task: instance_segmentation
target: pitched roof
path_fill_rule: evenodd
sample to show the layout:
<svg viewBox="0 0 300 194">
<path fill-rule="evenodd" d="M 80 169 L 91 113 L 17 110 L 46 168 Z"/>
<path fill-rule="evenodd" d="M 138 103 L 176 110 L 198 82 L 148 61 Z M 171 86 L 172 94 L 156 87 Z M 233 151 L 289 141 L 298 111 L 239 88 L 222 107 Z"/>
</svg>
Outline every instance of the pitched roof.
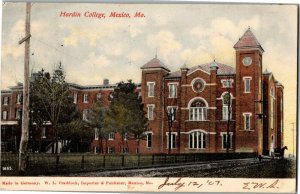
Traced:
<svg viewBox="0 0 300 194">
<path fill-rule="evenodd" d="M 210 68 L 212 64 L 213 63 L 214 66 L 218 66 L 217 75 L 229 75 L 234 74 L 236 73 L 235 68 L 234 68 L 231 66 L 219 63 L 218 62 L 210 62 L 205 64 L 199 65 L 189 68 L 188 72 L 186 73 L 190 73 L 194 71 L 199 68 L 208 73 L 210 73 Z M 176 72 L 172 72 L 166 77 L 168 78 L 172 78 L 181 77 L 181 71 L 174 71 Z"/>
<path fill-rule="evenodd" d="M 162 68 L 168 71 L 169 73 L 170 71 L 167 66 L 164 65 L 160 60 L 155 57 L 156 58 L 154 58 L 141 67 L 141 69 L 156 68 Z"/>
<path fill-rule="evenodd" d="M 235 68 L 232 67 L 228 65 L 223 64 L 216 62 L 215 62 L 217 65 L 218 66 L 217 75 L 221 75 L 234 74 L 236 73 Z M 210 68 L 212 63 L 205 63 L 207 64 L 198 65 L 203 69 L 208 72 L 210 72 Z"/>
<path fill-rule="evenodd" d="M 263 51 L 264 51 L 260 44 L 250 29 L 249 27 L 248 29 L 244 34 L 234 46 L 235 49 L 242 48 L 258 48 L 262 50 Z"/>
</svg>

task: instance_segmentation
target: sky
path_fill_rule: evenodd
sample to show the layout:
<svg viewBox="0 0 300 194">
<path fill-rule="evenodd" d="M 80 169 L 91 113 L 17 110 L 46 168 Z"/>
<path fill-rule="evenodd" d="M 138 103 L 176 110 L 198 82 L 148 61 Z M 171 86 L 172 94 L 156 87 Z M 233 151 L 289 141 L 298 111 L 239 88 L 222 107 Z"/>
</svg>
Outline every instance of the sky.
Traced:
<svg viewBox="0 0 300 194">
<path fill-rule="evenodd" d="M 108 78 L 113 83 L 130 79 L 137 83 L 141 81 L 141 67 L 157 55 L 160 60 L 173 71 L 178 70 L 184 63 L 189 67 L 209 62 L 213 60 L 235 67 L 235 52 L 233 46 L 243 34 L 249 26 L 265 51 L 263 55 L 263 70 L 267 69 L 274 74 L 275 78 L 284 85 L 284 116 L 285 144 L 290 148 L 288 152 L 292 152 L 292 123 L 296 121 L 297 57 L 297 7 L 293 5 L 284 5 L 222 4 L 105 4 L 91 4 L 33 3 L 31 13 L 31 55 L 30 66 L 31 72 L 37 71 L 43 68 L 50 71 L 61 61 L 66 72 L 66 81 L 84 85 L 91 85 L 102 84 L 104 78 Z M 1 89 L 5 89 L 23 81 L 24 51 L 24 45 L 19 45 L 18 41 L 24 36 L 25 16 L 25 3 L 5 3 L 3 7 L 2 28 Z M 86 12 L 104 13 L 106 18 L 84 17 Z M 126 13 L 130 14 L 130 18 L 109 17 L 111 12 Z M 80 13 L 82 17 L 61 17 L 61 12 L 72 13 Z M 136 12 L 141 12 L 146 17 L 134 17 Z"/>
</svg>

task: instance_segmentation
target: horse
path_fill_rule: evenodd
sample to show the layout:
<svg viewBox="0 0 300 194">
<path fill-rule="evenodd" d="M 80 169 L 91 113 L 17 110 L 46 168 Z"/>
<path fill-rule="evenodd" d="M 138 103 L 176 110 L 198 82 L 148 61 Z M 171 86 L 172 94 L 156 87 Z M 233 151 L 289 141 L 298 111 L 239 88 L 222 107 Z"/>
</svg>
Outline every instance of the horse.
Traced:
<svg viewBox="0 0 300 194">
<path fill-rule="evenodd" d="M 285 146 L 281 148 L 279 147 L 275 148 L 274 152 L 274 156 L 277 156 L 282 159 L 284 158 L 284 154 L 285 150 L 288 150 L 287 146 Z"/>
</svg>

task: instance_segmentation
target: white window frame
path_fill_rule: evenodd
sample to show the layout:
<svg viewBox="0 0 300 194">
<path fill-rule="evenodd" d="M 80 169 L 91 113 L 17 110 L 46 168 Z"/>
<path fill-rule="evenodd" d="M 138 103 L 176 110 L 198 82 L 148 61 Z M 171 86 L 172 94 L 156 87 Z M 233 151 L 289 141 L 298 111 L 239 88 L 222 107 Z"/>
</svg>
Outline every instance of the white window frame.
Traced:
<svg viewBox="0 0 300 194">
<path fill-rule="evenodd" d="M 190 107 L 189 110 L 189 116 L 190 121 L 206 121 L 207 119 L 207 107 Z"/>
<path fill-rule="evenodd" d="M 251 93 L 251 83 L 252 77 L 243 77 L 244 85 L 244 93 Z"/>
<path fill-rule="evenodd" d="M 114 148 L 112 147 L 107 147 L 107 153 L 109 154 L 113 154 L 114 152 Z"/>
<path fill-rule="evenodd" d="M 84 93 L 83 98 L 83 103 L 88 103 L 88 94 L 86 93 Z"/>
<path fill-rule="evenodd" d="M 224 147 L 224 137 L 223 137 L 225 134 L 226 138 L 227 141 L 227 132 L 221 132 L 220 135 L 222 139 L 222 149 L 224 150 L 228 148 Z M 229 132 L 230 138 L 230 145 L 229 149 L 233 149 L 233 147 L 232 143 L 233 141 L 232 142 L 233 133 L 234 132 Z"/>
<path fill-rule="evenodd" d="M 146 135 L 146 147 L 148 148 L 152 148 L 153 142 L 153 132 L 147 132 Z M 149 134 L 151 138 L 150 140 L 151 144 L 151 146 L 149 146 L 149 145 Z"/>
<path fill-rule="evenodd" d="M 261 94 L 262 90 L 261 92 L 262 87 L 261 83 L 262 85 L 261 78 L 259 78 L 259 94 Z"/>
<path fill-rule="evenodd" d="M 250 112 L 246 112 L 248 113 L 243 113 L 244 119 L 244 130 L 246 131 L 250 131 L 251 129 L 251 119 L 252 113 Z M 249 128 L 247 128 L 246 124 L 246 120 L 248 116 L 249 118 Z"/>
<path fill-rule="evenodd" d="M 84 109 L 83 111 L 83 115 L 82 119 L 85 121 L 89 121 L 88 120 L 89 109 Z"/>
<path fill-rule="evenodd" d="M 128 154 L 129 152 L 129 151 L 128 147 L 123 147 L 123 154 Z"/>
<path fill-rule="evenodd" d="M 19 92 L 17 95 L 17 102 L 15 103 L 20 104 L 21 104 L 21 94 Z"/>
<path fill-rule="evenodd" d="M 21 115 L 22 109 L 16 109 L 16 113 L 15 118 L 18 119 L 16 120 L 21 119 Z"/>
<path fill-rule="evenodd" d="M 146 96 L 150 97 L 154 97 L 155 95 L 155 82 L 147 82 L 148 91 L 148 95 Z"/>
<path fill-rule="evenodd" d="M 206 148 L 206 144 L 207 138 L 208 133 L 206 133 L 202 131 L 191 131 L 189 134 L 188 139 L 189 137 L 189 149 L 204 149 Z M 196 136 L 196 147 L 195 144 L 195 134 Z M 200 142 L 199 139 L 199 135 L 200 137 Z"/>
<path fill-rule="evenodd" d="M 6 95 L 3 99 L 3 105 L 8 105 L 8 101 L 9 97 L 7 96 Z"/>
<path fill-rule="evenodd" d="M 45 139 L 46 137 L 46 128 L 44 127 L 42 127 L 41 132 L 41 138 Z"/>
<path fill-rule="evenodd" d="M 232 79 L 223 79 L 221 80 L 222 86 L 222 88 L 232 88 L 233 86 L 233 84 L 234 80 Z"/>
<path fill-rule="evenodd" d="M 2 112 L 2 116 L 3 120 L 7 120 L 7 111 L 5 110 Z"/>
<path fill-rule="evenodd" d="M 168 83 L 169 89 L 169 98 L 177 98 L 177 93 L 178 83 L 176 82 L 170 82 L 172 83 Z M 172 91 L 172 86 L 173 88 L 174 94 Z"/>
<path fill-rule="evenodd" d="M 94 138 L 95 140 L 99 140 L 99 128 L 94 128 Z"/>
<path fill-rule="evenodd" d="M 171 149 L 176 149 L 176 140 L 177 132 L 171 132 Z M 169 132 L 166 133 L 167 139 L 167 149 L 169 149 Z M 173 138 L 174 136 L 174 140 Z"/>
<path fill-rule="evenodd" d="M 78 93 L 76 92 L 74 92 L 73 97 L 73 103 L 76 104 L 77 104 L 78 98 Z"/>
<path fill-rule="evenodd" d="M 270 120 L 270 128 L 274 129 L 274 125 L 275 117 L 274 119 L 275 115 L 275 109 L 274 111 L 275 105 L 275 101 L 274 97 L 271 96 L 270 99 L 270 118 L 269 116 Z"/>
<path fill-rule="evenodd" d="M 110 132 L 108 135 L 108 140 L 114 140 L 115 138 L 115 132 Z"/>
<path fill-rule="evenodd" d="M 172 115 L 172 121 L 176 121 L 176 119 L 178 112 L 178 106 L 167 106 L 167 110 L 168 114 L 171 108 L 172 109 L 174 110 L 175 108 L 176 113 L 174 118 L 174 115 Z"/>
<path fill-rule="evenodd" d="M 226 92 L 223 93 L 221 99 L 222 97 L 222 118 L 223 120 L 227 120 L 228 122 L 228 104 L 227 106 L 224 102 L 224 96 L 228 93 Z M 230 97 L 230 105 L 229 109 L 230 107 L 230 113 L 229 118 L 231 121 L 232 117 L 232 101 L 233 97 L 231 93 L 229 93 Z"/>
<path fill-rule="evenodd" d="M 147 112 L 148 120 L 154 120 L 154 113 L 155 105 L 153 104 L 148 104 L 147 107 Z"/>
<path fill-rule="evenodd" d="M 96 98 L 97 102 L 98 101 L 100 100 L 102 96 L 101 93 L 97 93 Z"/>
</svg>

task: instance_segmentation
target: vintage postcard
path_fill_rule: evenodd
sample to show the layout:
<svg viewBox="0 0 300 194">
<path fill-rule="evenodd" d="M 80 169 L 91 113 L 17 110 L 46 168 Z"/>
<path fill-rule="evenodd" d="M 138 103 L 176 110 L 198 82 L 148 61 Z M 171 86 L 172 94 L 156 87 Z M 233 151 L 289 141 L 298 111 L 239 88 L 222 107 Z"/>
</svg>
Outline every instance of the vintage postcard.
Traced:
<svg viewBox="0 0 300 194">
<path fill-rule="evenodd" d="M 67 3 L 13 2 L 2 2 L 1 88 L 1 163 L 0 190 L 69 191 L 136 192 L 233 192 L 296 193 L 297 78 L 298 41 L 298 5 L 288 4 L 274 4 L 168 3 Z"/>
</svg>

